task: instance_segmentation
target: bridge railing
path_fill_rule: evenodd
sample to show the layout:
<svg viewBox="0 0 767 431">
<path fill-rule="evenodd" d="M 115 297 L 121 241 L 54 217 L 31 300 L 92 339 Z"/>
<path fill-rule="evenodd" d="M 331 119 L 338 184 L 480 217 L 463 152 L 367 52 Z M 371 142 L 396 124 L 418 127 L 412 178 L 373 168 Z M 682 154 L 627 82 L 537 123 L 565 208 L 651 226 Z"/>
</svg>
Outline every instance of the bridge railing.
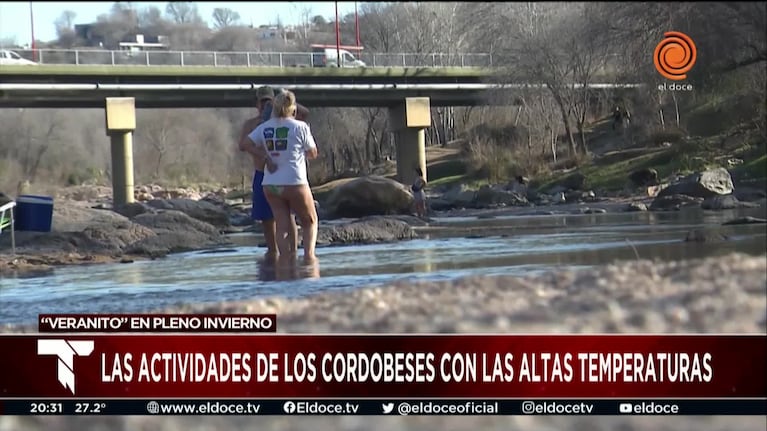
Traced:
<svg viewBox="0 0 767 431">
<path fill-rule="evenodd" d="M 217 66 L 278 67 L 316 67 L 320 57 L 314 53 L 300 52 L 215 52 L 193 51 L 141 51 L 137 52 L 81 49 L 77 50 L 43 49 L 39 50 L 14 50 L 22 57 L 44 64 L 99 65 L 173 66 Z M 369 67 L 492 67 L 492 55 L 483 53 L 430 53 L 426 54 L 406 53 L 362 53 L 359 58 Z"/>
</svg>

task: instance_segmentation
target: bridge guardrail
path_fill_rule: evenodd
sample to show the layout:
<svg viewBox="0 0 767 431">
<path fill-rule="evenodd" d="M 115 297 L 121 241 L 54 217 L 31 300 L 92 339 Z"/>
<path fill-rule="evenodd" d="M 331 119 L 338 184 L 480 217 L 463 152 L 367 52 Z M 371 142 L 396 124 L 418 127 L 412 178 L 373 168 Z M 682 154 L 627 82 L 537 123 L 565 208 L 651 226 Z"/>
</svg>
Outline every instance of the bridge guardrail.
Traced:
<svg viewBox="0 0 767 431">
<path fill-rule="evenodd" d="M 41 64 L 104 65 L 169 66 L 218 66 L 222 67 L 233 66 L 260 67 L 317 67 L 323 65 L 315 64 L 317 58 L 316 54 L 305 52 L 216 52 L 194 51 L 120 51 L 80 49 L 76 50 L 49 49 L 31 50 L 15 50 L 21 56 Z M 366 67 L 489 67 L 493 65 L 491 54 L 479 53 L 423 53 L 361 53 L 359 59 L 366 63 Z"/>
</svg>

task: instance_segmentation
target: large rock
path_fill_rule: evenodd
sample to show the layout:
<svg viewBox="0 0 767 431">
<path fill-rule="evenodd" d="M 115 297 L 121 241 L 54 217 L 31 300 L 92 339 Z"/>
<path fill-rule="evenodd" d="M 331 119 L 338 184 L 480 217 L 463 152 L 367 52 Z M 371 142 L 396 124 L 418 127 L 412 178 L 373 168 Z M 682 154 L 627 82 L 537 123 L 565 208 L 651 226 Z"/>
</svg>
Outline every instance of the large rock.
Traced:
<svg viewBox="0 0 767 431">
<path fill-rule="evenodd" d="M 428 200 L 428 204 L 429 208 L 433 211 L 444 211 L 449 210 L 455 207 L 453 203 L 442 198 L 434 198 Z"/>
<path fill-rule="evenodd" d="M 155 209 L 141 202 L 134 202 L 120 205 L 114 208 L 114 211 L 130 219 L 131 219 L 141 214 L 148 213 L 153 213 L 157 211 Z"/>
<path fill-rule="evenodd" d="M 576 172 L 561 180 L 556 184 L 566 189 L 562 191 L 577 190 L 583 190 L 586 181 L 586 177 L 580 172 Z"/>
<path fill-rule="evenodd" d="M 741 202 L 733 195 L 720 195 L 707 198 L 701 204 L 702 209 L 709 210 L 724 210 L 740 208 L 753 208 L 758 207 L 758 204 L 751 202 Z"/>
<path fill-rule="evenodd" d="M 130 245 L 156 236 L 155 232 L 150 229 L 127 220 L 110 223 L 97 223 L 86 227 L 81 231 L 56 231 L 47 233 L 27 232 L 17 236 L 17 247 L 34 253 L 47 252 L 74 252 L 84 254 L 93 254 L 113 256 L 120 256 Z"/>
<path fill-rule="evenodd" d="M 350 222 L 342 225 L 320 226 L 317 243 L 319 245 L 369 244 L 370 243 L 391 242 L 401 240 L 414 239 L 418 237 L 410 225 L 405 221 L 392 217 L 373 216 Z"/>
<path fill-rule="evenodd" d="M 702 198 L 691 197 L 687 195 L 677 194 L 678 195 L 664 196 L 659 196 L 653 201 L 650 207 L 650 211 L 677 211 L 684 207 L 697 206 L 702 202 Z"/>
<path fill-rule="evenodd" d="M 206 201 L 200 201 L 178 198 L 180 199 L 156 200 L 149 201 L 145 203 L 151 207 L 157 209 L 179 211 L 188 215 L 191 217 L 218 227 L 226 227 L 230 226 L 230 222 L 228 214 L 224 209 Z"/>
<path fill-rule="evenodd" d="M 408 188 L 394 180 L 378 176 L 366 176 L 348 182 L 336 188 L 330 195 L 324 204 L 329 218 L 355 218 L 376 215 L 410 214 L 413 198 Z"/>
<path fill-rule="evenodd" d="M 738 218 L 722 223 L 722 225 L 734 225 L 755 224 L 767 224 L 767 219 L 760 218 L 749 216 Z"/>
<path fill-rule="evenodd" d="M 702 198 L 706 198 L 718 195 L 727 195 L 732 193 L 734 189 L 732 179 L 728 171 L 723 167 L 689 175 L 672 184 L 660 191 L 657 197 L 676 195 L 683 195 Z"/>
<path fill-rule="evenodd" d="M 219 233 L 219 229 L 205 222 L 195 219 L 184 213 L 178 211 L 169 210 L 156 213 L 146 213 L 136 216 L 132 221 L 152 230 L 157 234 L 132 244 L 126 249 L 126 253 L 133 254 L 156 256 L 171 253 L 197 249 L 225 243 L 225 237 Z"/>
<path fill-rule="evenodd" d="M 460 184 L 453 187 L 444 194 L 441 199 L 451 208 L 463 208 L 472 206 L 475 200 L 477 192 L 469 188 L 465 184 Z"/>
<path fill-rule="evenodd" d="M 627 205 L 626 210 L 626 211 L 631 212 L 643 212 L 648 210 L 647 206 L 644 203 L 640 202 L 632 202 Z"/>
<path fill-rule="evenodd" d="M 754 202 L 758 201 L 767 197 L 767 192 L 762 189 L 750 187 L 743 187 L 739 186 L 733 193 L 733 194 L 739 201 L 744 202 Z"/>
<path fill-rule="evenodd" d="M 477 208 L 483 208 L 488 206 L 501 204 L 504 205 L 510 205 L 525 206 L 529 204 L 526 197 L 519 195 L 515 193 L 492 187 L 488 185 L 483 185 L 476 193 L 474 201 L 474 206 Z"/>
</svg>

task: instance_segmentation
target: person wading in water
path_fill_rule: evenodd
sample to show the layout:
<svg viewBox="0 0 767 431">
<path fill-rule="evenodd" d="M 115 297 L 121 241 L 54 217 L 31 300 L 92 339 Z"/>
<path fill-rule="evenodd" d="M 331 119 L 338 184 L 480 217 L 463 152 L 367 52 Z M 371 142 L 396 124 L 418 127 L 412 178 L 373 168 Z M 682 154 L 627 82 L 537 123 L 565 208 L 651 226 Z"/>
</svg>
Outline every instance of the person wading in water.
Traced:
<svg viewBox="0 0 767 431">
<path fill-rule="evenodd" d="M 265 259 L 272 262 L 276 257 L 278 252 L 276 233 L 276 225 L 273 213 L 264 193 L 262 185 L 264 174 L 264 169 L 266 161 L 261 153 L 258 153 L 250 140 L 247 136 L 262 123 L 269 120 L 272 115 L 272 104 L 275 94 L 274 90 L 268 86 L 258 88 L 256 95 L 256 107 L 259 111 L 259 115 L 249 119 L 243 124 L 238 143 L 239 151 L 250 153 L 254 166 L 254 173 L 252 187 L 252 204 L 251 219 L 261 221 L 267 248 Z M 293 244 L 294 250 L 297 249 L 297 227 L 293 221 L 292 228 L 288 230 L 289 243 Z M 308 115 L 308 109 L 298 104 L 296 117 L 305 120 Z"/>
</svg>

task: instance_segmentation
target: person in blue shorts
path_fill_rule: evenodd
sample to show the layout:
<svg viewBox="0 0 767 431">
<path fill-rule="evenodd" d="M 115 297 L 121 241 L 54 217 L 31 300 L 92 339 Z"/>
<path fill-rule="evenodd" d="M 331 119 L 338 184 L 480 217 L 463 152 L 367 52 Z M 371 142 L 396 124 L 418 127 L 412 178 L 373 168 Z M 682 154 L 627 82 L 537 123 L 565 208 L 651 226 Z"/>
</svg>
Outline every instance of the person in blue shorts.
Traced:
<svg viewBox="0 0 767 431">
<path fill-rule="evenodd" d="M 240 151 L 250 153 L 254 163 L 254 173 L 252 187 L 252 204 L 251 218 L 255 221 L 261 221 L 267 246 L 266 259 L 273 260 L 277 255 L 277 249 L 276 226 L 273 213 L 264 193 L 262 184 L 264 175 L 265 160 L 256 153 L 248 135 L 260 124 L 270 119 L 272 112 L 272 103 L 275 93 L 271 87 L 263 86 L 258 89 L 256 95 L 256 107 L 259 111 L 259 115 L 246 121 L 243 126 L 238 143 Z M 297 250 L 297 228 L 295 224 L 289 234 L 291 238 L 290 244 L 294 244 L 294 251 Z M 299 105 L 298 113 L 305 119 L 309 111 L 304 107 Z"/>
</svg>

